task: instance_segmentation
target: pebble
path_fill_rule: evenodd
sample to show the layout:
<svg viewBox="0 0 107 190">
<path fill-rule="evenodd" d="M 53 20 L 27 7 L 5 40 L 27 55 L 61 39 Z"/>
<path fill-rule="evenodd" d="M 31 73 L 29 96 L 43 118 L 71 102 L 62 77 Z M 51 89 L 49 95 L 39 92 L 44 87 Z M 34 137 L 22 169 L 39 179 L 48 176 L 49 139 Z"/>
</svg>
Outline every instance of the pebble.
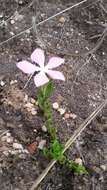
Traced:
<svg viewBox="0 0 107 190">
<path fill-rule="evenodd" d="M 32 130 L 36 133 L 37 133 L 37 130 L 36 129 Z"/>
<path fill-rule="evenodd" d="M 70 117 L 73 119 L 76 119 L 77 117 L 77 115 L 73 113 L 70 113 Z"/>
<path fill-rule="evenodd" d="M 27 108 L 32 108 L 33 106 L 33 104 L 29 102 L 23 106 Z"/>
<path fill-rule="evenodd" d="M 3 18 L 3 14 L 0 14 L 0 19 Z"/>
<path fill-rule="evenodd" d="M 65 111 L 65 109 L 63 108 L 59 108 L 58 111 L 60 114 L 60 115 L 64 115 Z"/>
<path fill-rule="evenodd" d="M 77 55 L 79 53 L 77 49 L 75 52 Z"/>
<path fill-rule="evenodd" d="M 9 150 L 9 152 L 11 155 L 15 155 L 19 153 L 19 150 Z"/>
<path fill-rule="evenodd" d="M 37 142 L 36 141 L 34 142 L 29 145 L 28 144 L 27 150 L 28 148 L 28 152 L 32 154 L 36 152 L 37 148 Z"/>
<path fill-rule="evenodd" d="M 1 80 L 0 83 L 1 86 L 3 87 L 5 84 L 5 82 Z"/>
<path fill-rule="evenodd" d="M 75 164 L 76 162 L 77 164 L 82 165 L 82 159 L 80 158 L 76 158 L 75 160 Z"/>
<path fill-rule="evenodd" d="M 65 119 L 69 119 L 70 115 L 69 113 L 66 113 L 64 116 Z"/>
<path fill-rule="evenodd" d="M 66 19 L 65 19 L 63 16 L 59 18 L 59 22 L 64 23 Z"/>
<path fill-rule="evenodd" d="M 11 31 L 10 34 L 10 35 L 14 36 L 15 34 L 15 33 Z"/>
<path fill-rule="evenodd" d="M 27 108 L 27 111 L 30 112 L 31 112 L 31 108 Z"/>
<path fill-rule="evenodd" d="M 21 144 L 17 143 L 13 143 L 13 148 L 15 149 L 19 149 L 23 150 L 23 146 Z"/>
<path fill-rule="evenodd" d="M 47 132 L 47 129 L 45 125 L 44 126 L 43 124 L 42 129 L 43 132 Z"/>
<path fill-rule="evenodd" d="M 27 32 L 25 33 L 30 34 L 30 30 L 29 29 L 25 31 Z"/>
<path fill-rule="evenodd" d="M 10 83 L 10 85 L 16 84 L 17 82 L 17 80 L 11 80 Z"/>
<path fill-rule="evenodd" d="M 24 102 L 27 102 L 28 100 L 28 95 L 26 94 L 24 98 Z"/>
<path fill-rule="evenodd" d="M 59 106 L 60 105 L 56 102 L 54 102 L 53 105 L 53 109 L 58 110 Z"/>
<path fill-rule="evenodd" d="M 38 147 L 40 150 L 44 150 L 43 149 L 46 144 L 46 140 L 41 140 L 39 143 Z"/>
<path fill-rule="evenodd" d="M 21 5 L 23 4 L 23 1 L 21 0 L 19 0 L 18 4 L 19 2 L 19 5 Z"/>
<path fill-rule="evenodd" d="M 106 171 L 107 168 L 106 165 L 101 165 L 100 168 L 104 171 Z"/>
<path fill-rule="evenodd" d="M 12 25 L 16 22 L 12 19 L 11 21 L 10 21 Z"/>
<path fill-rule="evenodd" d="M 38 114 L 37 113 L 37 111 L 35 110 L 31 110 L 31 114 L 34 115 Z"/>
<path fill-rule="evenodd" d="M 31 98 L 30 100 L 32 104 L 35 104 L 36 100 L 35 102 L 35 99 Z"/>
<path fill-rule="evenodd" d="M 7 137 L 11 137 L 11 133 L 7 132 L 6 135 Z"/>
<path fill-rule="evenodd" d="M 13 143 L 13 137 L 7 137 L 6 141 L 8 142 L 6 143 Z"/>
</svg>

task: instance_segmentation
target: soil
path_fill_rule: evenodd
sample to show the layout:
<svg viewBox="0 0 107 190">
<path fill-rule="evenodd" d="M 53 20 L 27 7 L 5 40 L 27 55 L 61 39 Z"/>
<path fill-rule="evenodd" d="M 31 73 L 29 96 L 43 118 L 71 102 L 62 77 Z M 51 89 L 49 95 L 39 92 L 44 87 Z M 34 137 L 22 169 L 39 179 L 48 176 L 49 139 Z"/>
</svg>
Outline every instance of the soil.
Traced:
<svg viewBox="0 0 107 190">
<path fill-rule="evenodd" d="M 76 118 L 66 118 L 53 109 L 53 116 L 55 124 L 57 128 L 59 139 L 64 144 L 79 126 L 95 109 L 101 102 L 107 98 L 107 38 L 106 36 L 96 51 L 92 52 L 91 57 L 86 53 L 94 48 L 98 42 L 99 38 L 107 26 L 107 1 L 94 1 L 88 0 L 84 3 L 52 19 L 37 26 L 36 32 L 33 24 L 33 29 L 26 30 L 32 26 L 32 18 L 36 16 L 36 24 L 68 7 L 79 2 L 78 0 L 62 0 L 52 1 L 46 0 L 40 1 L 20 0 L 1 0 L 0 3 L 0 190 L 29 190 L 36 179 L 46 167 L 49 161 L 43 156 L 42 151 L 38 148 L 38 144 L 43 140 L 49 141 L 49 137 L 47 132 L 43 132 L 42 128 L 44 121 L 39 110 L 38 105 L 33 101 L 37 95 L 37 89 L 34 85 L 33 80 L 29 82 L 28 86 L 24 89 L 28 77 L 16 68 L 16 62 L 24 59 L 28 59 L 35 48 L 39 47 L 44 48 L 47 56 L 57 55 L 65 58 L 65 63 L 61 68 L 66 78 L 66 82 L 61 82 L 55 81 L 55 91 L 51 100 L 52 103 L 57 102 L 61 108 L 65 109 L 66 113 L 72 113 L 76 115 Z M 56 164 L 40 185 L 39 190 L 106 190 L 107 188 L 107 105 L 79 137 L 71 148 L 66 153 L 70 159 L 81 158 L 83 163 L 89 172 L 89 175 L 82 175 L 78 176 L 60 165 Z M 27 31 L 17 37 L 13 38 L 14 35 L 19 34 L 23 30 Z M 14 148 L 14 143 L 23 147 L 21 149 Z M 1 43 L 10 38 L 7 43 Z"/>
</svg>

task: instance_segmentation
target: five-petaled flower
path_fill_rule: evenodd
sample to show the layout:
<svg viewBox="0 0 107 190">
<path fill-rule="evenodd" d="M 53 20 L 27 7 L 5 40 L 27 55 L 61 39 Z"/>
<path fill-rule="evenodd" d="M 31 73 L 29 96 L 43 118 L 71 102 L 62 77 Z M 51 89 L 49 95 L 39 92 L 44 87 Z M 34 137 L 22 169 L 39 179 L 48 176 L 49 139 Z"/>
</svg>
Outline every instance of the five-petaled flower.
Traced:
<svg viewBox="0 0 107 190">
<path fill-rule="evenodd" d="M 52 70 L 53 69 L 59 66 L 64 63 L 64 59 L 63 59 L 59 57 L 51 57 L 49 60 L 48 64 L 45 67 L 45 58 L 44 51 L 42 49 L 38 48 L 36 49 L 35 49 L 33 53 L 31 55 L 31 59 L 32 63 L 31 63 L 27 61 L 21 61 L 16 64 L 19 69 L 25 73 L 28 74 L 34 75 L 34 82 L 37 87 L 41 86 L 49 82 L 49 80 L 48 76 L 53 79 L 63 80 L 64 82 L 65 78 L 64 76 L 60 71 Z"/>
</svg>

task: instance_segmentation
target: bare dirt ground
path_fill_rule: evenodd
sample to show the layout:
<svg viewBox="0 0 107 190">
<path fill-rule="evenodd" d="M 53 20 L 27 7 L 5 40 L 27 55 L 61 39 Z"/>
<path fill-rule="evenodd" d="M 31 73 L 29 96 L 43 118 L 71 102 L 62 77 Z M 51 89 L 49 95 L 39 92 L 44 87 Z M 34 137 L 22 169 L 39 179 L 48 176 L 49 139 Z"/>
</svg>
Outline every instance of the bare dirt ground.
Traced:
<svg viewBox="0 0 107 190">
<path fill-rule="evenodd" d="M 42 23 L 40 22 L 59 12 L 79 2 L 78 0 L 50 0 L 35 1 L 27 0 L 1 0 L 0 3 L 0 190 L 29 190 L 35 180 L 47 165 L 49 160 L 45 159 L 38 145 L 42 140 L 48 141 L 48 134 L 42 130 L 43 122 L 39 112 L 38 106 L 34 104 L 34 99 L 37 95 L 37 91 L 32 79 L 26 89 L 23 89 L 28 77 L 20 72 L 15 65 L 17 61 L 30 57 L 32 51 L 37 47 L 45 48 L 47 56 L 57 55 L 65 58 L 65 63 L 62 69 L 66 78 L 66 83 L 55 82 L 56 89 L 51 101 L 59 103 L 60 107 L 65 109 L 67 113 L 72 113 L 76 115 L 76 119 L 70 118 L 66 118 L 66 115 L 61 115 L 54 110 L 53 111 L 54 122 L 56 123 L 59 137 L 64 144 L 79 126 L 98 106 L 102 102 L 107 98 L 107 29 L 107 0 L 97 1 L 88 0 L 84 3 Z M 38 190 L 107 190 L 107 105 L 101 112 L 84 131 L 69 150 L 66 154 L 72 159 L 81 158 L 89 173 L 89 176 L 84 175 L 78 176 L 56 164 L 40 185 Z M 29 145 L 34 142 L 37 147 L 33 153 L 29 152 Z M 36 24 L 32 24 L 32 18 L 36 18 Z M 18 34 L 18 36 L 13 36 Z"/>
</svg>

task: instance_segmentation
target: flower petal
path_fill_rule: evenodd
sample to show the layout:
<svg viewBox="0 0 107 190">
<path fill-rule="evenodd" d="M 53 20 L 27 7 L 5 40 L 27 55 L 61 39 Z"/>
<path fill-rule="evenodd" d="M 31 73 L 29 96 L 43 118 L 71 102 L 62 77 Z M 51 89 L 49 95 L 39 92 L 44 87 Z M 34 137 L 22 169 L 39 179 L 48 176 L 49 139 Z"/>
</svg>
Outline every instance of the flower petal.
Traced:
<svg viewBox="0 0 107 190">
<path fill-rule="evenodd" d="M 47 83 L 48 81 L 49 83 L 49 80 L 47 76 L 44 74 L 46 73 L 40 72 L 37 74 L 36 75 L 34 78 L 34 82 L 37 87 L 41 86 Z"/>
<path fill-rule="evenodd" d="M 44 67 L 45 58 L 44 51 L 42 49 L 38 48 L 36 49 L 35 49 L 31 55 L 31 60 L 36 63 L 41 67 Z"/>
<path fill-rule="evenodd" d="M 27 61 L 21 61 L 16 64 L 16 65 L 19 69 L 25 73 L 29 74 L 33 74 L 35 71 L 39 71 L 39 67 L 36 66 Z"/>
<path fill-rule="evenodd" d="M 54 57 L 50 58 L 50 59 L 46 67 L 50 69 L 56 68 L 57 67 L 64 63 L 64 59 L 59 57 Z"/>
<path fill-rule="evenodd" d="M 60 72 L 58 71 L 48 70 L 47 73 L 52 79 L 56 79 L 65 81 L 65 79 L 64 75 Z"/>
</svg>

